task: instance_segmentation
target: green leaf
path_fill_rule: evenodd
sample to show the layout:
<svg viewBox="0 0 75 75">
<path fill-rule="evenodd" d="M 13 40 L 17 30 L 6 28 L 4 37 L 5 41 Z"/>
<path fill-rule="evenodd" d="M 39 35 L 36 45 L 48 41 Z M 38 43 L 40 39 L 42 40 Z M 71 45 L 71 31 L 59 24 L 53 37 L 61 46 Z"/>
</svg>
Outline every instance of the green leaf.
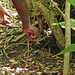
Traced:
<svg viewBox="0 0 75 75">
<path fill-rule="evenodd" d="M 71 28 L 75 28 L 75 19 L 70 19 Z M 61 22 L 60 23 L 61 26 L 65 26 L 65 21 Z"/>
<path fill-rule="evenodd" d="M 59 23 L 55 23 L 54 22 L 53 27 L 59 26 L 57 25 L 61 25 L 61 27 L 65 28 L 65 21 Z M 70 19 L 71 28 L 75 30 L 75 19 L 70 18 L 72 19 Z"/>
<path fill-rule="evenodd" d="M 75 51 L 75 44 L 72 44 L 70 45 L 65 49 L 52 57 L 53 58 L 59 55 L 69 52 Z"/>
<path fill-rule="evenodd" d="M 69 4 L 73 4 L 71 5 L 75 6 L 75 0 L 68 0 L 67 1 L 71 3 Z"/>
<path fill-rule="evenodd" d="M 50 68 L 48 67 L 43 68 L 46 70 Z"/>
</svg>

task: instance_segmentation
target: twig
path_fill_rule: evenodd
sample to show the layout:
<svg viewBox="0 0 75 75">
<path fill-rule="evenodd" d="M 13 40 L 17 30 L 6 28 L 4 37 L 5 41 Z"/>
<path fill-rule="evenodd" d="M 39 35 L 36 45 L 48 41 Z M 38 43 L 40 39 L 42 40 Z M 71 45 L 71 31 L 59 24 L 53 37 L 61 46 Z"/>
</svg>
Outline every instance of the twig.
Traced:
<svg viewBox="0 0 75 75">
<path fill-rule="evenodd" d="M 54 2 L 53 0 L 50 0 L 51 2 L 61 14 L 63 17 L 65 21 L 65 15 L 64 14 L 60 9 Z"/>
<path fill-rule="evenodd" d="M 27 42 L 28 46 L 28 53 L 27 57 L 29 57 L 29 38 Z"/>
<path fill-rule="evenodd" d="M 6 49 L 3 49 L 3 53 L 4 53 L 7 59 L 9 59 L 9 58 L 5 50 Z"/>
<path fill-rule="evenodd" d="M 12 40 L 12 42 L 16 42 L 17 41 L 25 36 L 24 32 L 23 34 L 19 35 L 17 38 Z"/>
<path fill-rule="evenodd" d="M 28 52 L 29 51 L 25 51 L 25 55 L 23 56 L 27 56 L 26 55 Z M 29 53 L 33 51 L 34 50 L 30 50 Z M 27 58 L 29 58 L 28 56 Z"/>
<path fill-rule="evenodd" d="M 10 59 L 7 54 L 5 50 L 7 50 L 10 46 L 14 45 L 18 45 L 22 44 L 23 45 L 28 45 L 25 43 L 14 43 L 16 44 L 12 44 L 7 47 L 4 49 L 3 48 L 3 52 L 8 60 L 9 59 Z"/>
<path fill-rule="evenodd" d="M 11 27 L 0 24 L 0 27 L 3 28 L 9 27 L 10 28 L 18 28 L 20 27 L 16 27 L 12 26 Z"/>
<path fill-rule="evenodd" d="M 14 43 L 16 44 L 12 44 L 6 47 L 5 50 L 7 50 L 10 46 L 15 45 L 15 46 L 18 45 L 28 45 L 25 43 Z"/>
</svg>

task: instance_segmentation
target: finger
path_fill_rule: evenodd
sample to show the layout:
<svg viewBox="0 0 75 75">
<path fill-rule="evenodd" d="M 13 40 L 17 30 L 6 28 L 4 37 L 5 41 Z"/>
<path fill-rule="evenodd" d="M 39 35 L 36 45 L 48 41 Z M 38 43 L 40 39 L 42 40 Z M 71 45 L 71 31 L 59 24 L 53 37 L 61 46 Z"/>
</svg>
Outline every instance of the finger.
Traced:
<svg viewBox="0 0 75 75">
<path fill-rule="evenodd" d="M 6 24 L 6 26 L 11 27 L 12 27 L 12 24 Z"/>
<path fill-rule="evenodd" d="M 30 41 L 33 41 L 33 39 L 34 38 L 30 37 L 31 36 L 29 32 L 24 31 L 25 35 L 27 35 Z"/>
<path fill-rule="evenodd" d="M 12 18 L 12 16 L 6 11 L 5 10 L 5 15 L 6 15 L 10 18 Z"/>
<path fill-rule="evenodd" d="M 29 37 L 35 39 L 37 38 L 37 34 L 36 33 L 32 33 L 34 34 Z"/>
<path fill-rule="evenodd" d="M 33 31 L 34 30 L 29 30 L 29 33 L 33 34 L 29 36 L 31 37 L 29 38 L 35 38 L 33 39 L 37 38 L 37 32 Z"/>
<path fill-rule="evenodd" d="M 25 29 L 23 28 L 24 33 L 27 35 L 30 40 L 31 41 L 37 38 L 37 31 L 34 29 L 33 28 L 29 29 Z M 31 34 L 30 35 L 30 33 L 31 33 Z"/>
<path fill-rule="evenodd" d="M 32 41 L 37 38 L 37 37 L 36 33 L 34 37 L 34 35 L 29 35 L 30 42 L 31 41 Z"/>
<path fill-rule="evenodd" d="M 24 30 L 23 30 L 26 36 L 27 34 L 28 38 L 30 38 L 29 33 Z"/>
<path fill-rule="evenodd" d="M 29 38 L 31 42 L 32 41 L 35 40 L 33 38 Z"/>
<path fill-rule="evenodd" d="M 7 19 L 6 22 L 6 26 L 10 26 L 9 27 L 13 26 L 11 22 Z"/>
</svg>

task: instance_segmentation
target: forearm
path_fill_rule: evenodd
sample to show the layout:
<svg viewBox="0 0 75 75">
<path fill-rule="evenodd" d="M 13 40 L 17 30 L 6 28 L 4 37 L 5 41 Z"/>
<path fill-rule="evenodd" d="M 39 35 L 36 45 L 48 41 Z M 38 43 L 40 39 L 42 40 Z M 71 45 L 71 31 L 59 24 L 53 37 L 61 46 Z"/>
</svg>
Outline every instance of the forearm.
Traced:
<svg viewBox="0 0 75 75">
<path fill-rule="evenodd" d="M 13 3 L 21 19 L 23 24 L 23 27 L 29 27 L 29 18 L 28 5 L 28 0 L 12 0 Z"/>
<path fill-rule="evenodd" d="M 0 10 L 3 9 L 0 5 Z"/>
<path fill-rule="evenodd" d="M 0 8 L 0 13 L 4 13 L 4 9 L 1 5 Z"/>
</svg>

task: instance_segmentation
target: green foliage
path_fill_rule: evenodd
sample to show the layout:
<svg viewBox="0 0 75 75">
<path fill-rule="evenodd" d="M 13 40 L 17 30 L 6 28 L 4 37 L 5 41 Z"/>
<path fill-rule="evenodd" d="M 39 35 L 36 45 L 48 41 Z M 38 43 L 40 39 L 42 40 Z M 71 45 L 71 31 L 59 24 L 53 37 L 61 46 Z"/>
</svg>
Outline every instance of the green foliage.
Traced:
<svg viewBox="0 0 75 75">
<path fill-rule="evenodd" d="M 36 6 L 36 0 L 32 0 L 32 5 L 34 9 Z"/>
<path fill-rule="evenodd" d="M 69 52 L 75 51 L 75 44 L 72 44 L 70 45 L 65 49 L 59 53 L 53 56 L 54 57 L 58 56 L 59 55 Z"/>
<path fill-rule="evenodd" d="M 49 26 L 49 28 L 51 24 L 57 22 L 57 20 L 56 16 L 59 15 L 56 9 L 52 7 L 48 9 L 46 6 L 46 5 L 47 2 L 48 4 L 47 0 L 46 3 L 45 2 L 41 1 L 43 0 L 39 0 L 42 2 L 38 3 L 39 2 L 36 3 L 38 8 L 45 19 L 47 23 Z M 45 5 L 43 4 L 45 3 L 45 4 Z"/>
<path fill-rule="evenodd" d="M 71 28 L 75 29 L 75 19 L 70 19 Z M 61 22 L 60 21 L 60 25 L 63 27 L 65 27 L 65 21 Z"/>
<path fill-rule="evenodd" d="M 75 31 L 75 19 L 70 19 L 71 29 L 72 27 Z M 59 25 L 61 25 L 61 27 L 65 28 L 65 21 L 61 22 L 60 21 Z M 54 23 L 53 26 L 57 27 L 58 26 L 58 23 Z"/>
<path fill-rule="evenodd" d="M 47 7 L 49 4 L 48 5 L 48 0 L 40 0 L 40 1 L 43 5 Z"/>
<path fill-rule="evenodd" d="M 69 2 L 74 6 L 75 6 L 75 0 L 66 0 Z"/>
</svg>

